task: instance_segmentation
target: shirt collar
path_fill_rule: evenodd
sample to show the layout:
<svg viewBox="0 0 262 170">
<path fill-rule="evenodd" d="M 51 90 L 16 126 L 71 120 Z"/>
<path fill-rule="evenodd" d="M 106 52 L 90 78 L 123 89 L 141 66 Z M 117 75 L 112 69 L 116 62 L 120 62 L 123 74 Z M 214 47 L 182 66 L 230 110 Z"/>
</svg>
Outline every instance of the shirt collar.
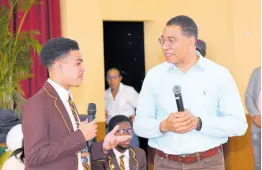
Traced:
<svg viewBox="0 0 262 170">
<path fill-rule="evenodd" d="M 198 67 L 199 67 L 204 70 L 205 70 L 206 66 L 205 61 L 206 59 L 202 56 L 200 52 L 196 50 L 196 55 L 199 56 L 199 59 L 195 66 Z"/>
<path fill-rule="evenodd" d="M 122 91 L 124 86 L 123 83 L 120 82 L 119 88 L 118 92 L 121 92 Z"/>
<path fill-rule="evenodd" d="M 199 51 L 196 50 L 196 54 L 199 58 L 199 59 L 195 66 L 192 67 L 203 69 L 201 70 L 205 70 L 206 66 L 205 61 L 206 59 L 201 55 Z M 165 62 L 167 70 L 167 72 L 173 70 L 179 70 L 176 66 L 176 65 L 171 63 Z"/>
<path fill-rule="evenodd" d="M 116 96 L 123 90 L 124 86 L 124 84 L 120 82 L 119 88 L 117 92 Z M 109 96 L 113 98 L 111 90 L 111 87 L 109 87 L 109 92 L 108 90 Z"/>
<path fill-rule="evenodd" d="M 60 85 L 50 79 L 48 79 L 47 82 L 49 82 L 58 94 L 61 100 L 64 101 L 68 101 L 69 96 L 69 94 L 72 100 L 73 100 L 72 96 L 69 89 L 68 91 Z"/>
<path fill-rule="evenodd" d="M 129 153 L 129 149 L 125 149 L 127 150 L 123 153 L 120 153 L 119 151 L 114 148 L 113 147 L 113 151 L 116 157 L 116 158 L 120 158 L 120 156 L 124 155 L 125 156 L 129 158 L 130 158 Z"/>
</svg>

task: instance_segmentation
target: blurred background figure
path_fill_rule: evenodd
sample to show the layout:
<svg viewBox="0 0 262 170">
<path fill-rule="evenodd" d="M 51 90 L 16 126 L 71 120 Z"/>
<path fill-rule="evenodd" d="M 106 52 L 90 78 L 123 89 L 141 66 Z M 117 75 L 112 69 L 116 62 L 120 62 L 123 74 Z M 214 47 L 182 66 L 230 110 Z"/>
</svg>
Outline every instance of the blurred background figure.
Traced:
<svg viewBox="0 0 262 170">
<path fill-rule="evenodd" d="M 253 153 L 255 161 L 255 170 L 261 170 L 261 67 L 258 67 L 253 71 L 249 81 L 248 88 L 247 88 L 245 96 L 246 106 L 250 115 L 252 118 L 252 125 L 251 129 L 252 137 Z"/>
<path fill-rule="evenodd" d="M 22 147 L 23 136 L 21 124 L 17 124 L 17 125 L 10 129 L 10 130 L 7 135 L 6 139 L 6 143 L 9 150 L 10 151 L 12 152 L 17 149 Z"/>
<path fill-rule="evenodd" d="M 197 42 L 196 50 L 200 52 L 200 53 L 204 58 L 206 55 L 206 45 L 205 41 L 198 39 Z"/>
<path fill-rule="evenodd" d="M 8 132 L 6 140 L 7 146 L 9 151 L 12 153 L 10 157 L 7 159 L 2 168 L 2 170 L 23 170 L 25 169 L 24 160 L 24 154 L 23 139 L 23 135 L 22 131 L 21 124 L 19 124 L 15 126 Z"/>
<path fill-rule="evenodd" d="M 7 134 L 11 128 L 20 123 L 21 123 L 20 121 L 14 113 L 10 110 L 2 110 L 0 116 L 0 143 L 6 143 Z"/>
</svg>

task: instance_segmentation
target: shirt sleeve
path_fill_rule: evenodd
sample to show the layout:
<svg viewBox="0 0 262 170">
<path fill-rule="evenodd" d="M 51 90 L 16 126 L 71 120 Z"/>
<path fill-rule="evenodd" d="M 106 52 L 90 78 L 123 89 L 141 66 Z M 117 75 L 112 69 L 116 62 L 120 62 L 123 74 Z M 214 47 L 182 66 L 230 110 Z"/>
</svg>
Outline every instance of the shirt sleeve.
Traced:
<svg viewBox="0 0 262 170">
<path fill-rule="evenodd" d="M 136 90 L 132 87 L 131 90 L 130 97 L 130 101 L 131 105 L 135 108 L 137 108 L 137 106 L 139 95 Z"/>
<path fill-rule="evenodd" d="M 108 111 L 107 105 L 108 107 L 107 96 L 107 91 L 105 91 L 104 94 L 104 99 L 105 107 L 105 111 Z"/>
<path fill-rule="evenodd" d="M 255 98 L 257 97 L 255 92 L 256 88 L 255 88 L 257 83 L 258 79 L 257 80 L 256 70 L 254 70 L 250 78 L 248 85 L 248 87 L 245 94 L 245 98 L 246 106 L 250 115 L 252 116 L 259 115 L 259 111 L 258 110 L 257 105 Z"/>
<path fill-rule="evenodd" d="M 139 136 L 146 138 L 155 138 L 163 135 L 160 131 L 160 125 L 161 121 L 156 119 L 156 113 L 157 111 L 155 99 L 153 92 L 152 84 L 154 84 L 153 79 L 151 78 L 151 74 L 150 70 L 147 74 L 143 84 L 142 89 L 139 96 L 138 104 L 136 112 L 136 116 L 134 120 L 134 127 L 135 133 Z"/>
<path fill-rule="evenodd" d="M 238 90 L 234 80 L 229 72 L 230 71 L 226 71 L 220 78 L 221 78 L 221 80 L 219 84 L 219 92 L 218 90 L 219 97 L 219 101 L 217 111 L 217 115 L 211 116 L 205 116 L 201 117 L 202 123 L 202 128 L 200 132 L 204 134 L 216 137 L 226 137 L 239 136 L 244 135 L 248 127 L 244 110 Z"/>
</svg>

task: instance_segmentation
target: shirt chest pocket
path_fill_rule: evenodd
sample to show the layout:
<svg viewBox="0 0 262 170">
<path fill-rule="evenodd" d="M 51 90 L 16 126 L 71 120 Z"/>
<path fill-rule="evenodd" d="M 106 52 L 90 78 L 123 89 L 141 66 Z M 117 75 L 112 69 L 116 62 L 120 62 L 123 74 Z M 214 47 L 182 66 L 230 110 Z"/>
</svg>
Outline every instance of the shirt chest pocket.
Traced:
<svg viewBox="0 0 262 170">
<path fill-rule="evenodd" d="M 214 86 L 207 87 L 203 86 L 203 87 L 198 88 L 197 93 L 195 96 L 197 97 L 196 101 L 198 101 L 200 106 L 201 106 L 209 110 L 209 109 L 213 109 L 218 107 L 218 96 L 216 87 Z"/>
<path fill-rule="evenodd" d="M 126 98 L 120 98 L 122 99 L 118 99 L 117 104 L 118 102 L 119 107 L 123 108 L 127 108 L 131 105 L 128 99 Z"/>
</svg>

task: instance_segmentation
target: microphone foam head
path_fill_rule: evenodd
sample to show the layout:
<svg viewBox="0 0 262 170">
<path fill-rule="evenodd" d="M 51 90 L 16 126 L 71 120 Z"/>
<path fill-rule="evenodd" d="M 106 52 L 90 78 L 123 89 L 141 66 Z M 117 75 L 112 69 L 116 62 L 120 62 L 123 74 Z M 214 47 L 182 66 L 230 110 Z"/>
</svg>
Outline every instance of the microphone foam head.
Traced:
<svg viewBox="0 0 262 170">
<path fill-rule="evenodd" d="M 179 85 L 175 85 L 172 90 L 174 94 L 178 94 L 181 93 L 181 87 Z"/>
<path fill-rule="evenodd" d="M 88 108 L 88 113 L 95 114 L 96 112 L 96 104 L 94 103 L 89 103 Z"/>
</svg>

